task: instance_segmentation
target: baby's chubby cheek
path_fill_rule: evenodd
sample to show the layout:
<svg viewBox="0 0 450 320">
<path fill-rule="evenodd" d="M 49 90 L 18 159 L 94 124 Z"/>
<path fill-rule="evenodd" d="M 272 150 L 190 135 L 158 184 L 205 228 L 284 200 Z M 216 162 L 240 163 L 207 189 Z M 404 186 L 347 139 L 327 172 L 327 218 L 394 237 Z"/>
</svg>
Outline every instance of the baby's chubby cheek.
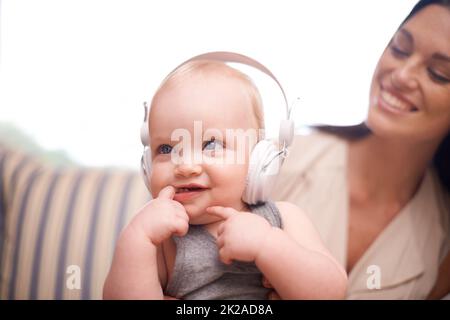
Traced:
<svg viewBox="0 0 450 320">
<path fill-rule="evenodd" d="M 159 194 L 159 193 L 165 186 L 159 183 L 152 177 L 150 180 L 150 184 L 151 194 L 152 198 L 157 198 Z"/>
<path fill-rule="evenodd" d="M 162 189 L 172 184 L 170 182 L 171 176 L 167 173 L 171 172 L 172 168 L 166 168 L 166 166 L 156 163 L 155 165 L 153 162 L 152 166 L 151 175 L 150 173 L 149 183 L 151 191 L 152 198 L 156 198 L 159 194 Z"/>
<path fill-rule="evenodd" d="M 246 164 L 236 165 L 228 165 L 221 171 L 215 177 L 217 181 L 216 189 L 214 195 L 215 200 L 222 202 L 222 206 L 226 205 L 230 205 L 241 199 L 246 185 L 246 180 L 248 172 L 248 165 Z"/>
<path fill-rule="evenodd" d="M 234 193 L 241 193 L 245 187 L 245 185 L 248 173 L 248 163 L 240 164 L 229 165 L 223 170 L 220 173 L 217 177 L 220 187 L 225 189 L 229 188 L 227 193 L 233 194 Z"/>
</svg>

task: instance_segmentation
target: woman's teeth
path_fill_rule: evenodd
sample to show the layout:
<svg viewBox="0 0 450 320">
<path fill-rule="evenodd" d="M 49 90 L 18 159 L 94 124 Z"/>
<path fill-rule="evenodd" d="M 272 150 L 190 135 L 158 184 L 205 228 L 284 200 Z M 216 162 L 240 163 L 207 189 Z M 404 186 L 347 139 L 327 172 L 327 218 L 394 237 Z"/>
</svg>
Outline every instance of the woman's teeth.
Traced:
<svg viewBox="0 0 450 320">
<path fill-rule="evenodd" d="M 404 102 L 388 92 L 384 90 L 381 91 L 381 96 L 383 100 L 389 104 L 392 108 L 402 111 L 417 111 L 417 109 L 408 103 Z"/>
</svg>

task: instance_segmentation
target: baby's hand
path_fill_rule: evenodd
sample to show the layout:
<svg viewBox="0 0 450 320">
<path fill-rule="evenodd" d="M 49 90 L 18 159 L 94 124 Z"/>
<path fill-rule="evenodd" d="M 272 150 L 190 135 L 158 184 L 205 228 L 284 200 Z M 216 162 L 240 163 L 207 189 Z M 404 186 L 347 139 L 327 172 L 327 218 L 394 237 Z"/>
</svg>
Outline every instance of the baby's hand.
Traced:
<svg viewBox="0 0 450 320">
<path fill-rule="evenodd" d="M 215 215 L 224 219 L 224 222 L 219 226 L 218 231 L 217 243 L 219 251 L 219 256 L 222 262 L 226 264 L 232 263 L 232 260 L 251 262 L 255 261 L 262 247 L 263 242 L 272 228 L 268 221 L 258 215 L 246 212 L 240 212 L 232 208 L 227 208 L 219 206 L 215 206 L 207 208 L 208 213 Z"/>
<path fill-rule="evenodd" d="M 145 234 L 155 246 L 157 246 L 173 234 L 183 236 L 187 233 L 189 225 L 189 218 L 185 209 L 179 202 L 173 200 L 175 189 L 173 186 L 167 186 L 159 192 L 157 199 L 155 198 L 145 205 L 133 219 L 130 225 L 136 229 L 143 230 Z"/>
</svg>

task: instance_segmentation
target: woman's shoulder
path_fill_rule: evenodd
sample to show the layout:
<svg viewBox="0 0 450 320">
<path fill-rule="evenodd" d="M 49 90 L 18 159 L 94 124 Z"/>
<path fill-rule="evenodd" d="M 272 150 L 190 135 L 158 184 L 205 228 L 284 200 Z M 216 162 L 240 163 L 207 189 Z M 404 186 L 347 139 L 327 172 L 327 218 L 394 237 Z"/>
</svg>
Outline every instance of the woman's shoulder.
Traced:
<svg viewBox="0 0 450 320">
<path fill-rule="evenodd" d="M 326 148 L 333 145 L 338 144 L 344 144 L 347 142 L 343 138 L 335 134 L 324 131 L 319 129 L 313 128 L 309 128 L 305 130 L 298 131 L 293 140 L 293 145 L 311 148 Z"/>
<path fill-rule="evenodd" d="M 345 167 L 347 147 L 348 143 L 345 139 L 341 138 L 336 135 L 318 130 L 313 130 L 306 134 L 296 135 L 293 140 L 292 144 L 289 148 L 288 156 L 282 168 L 282 172 L 288 172 L 292 171 L 297 172 L 310 170 L 315 168 Z"/>
</svg>

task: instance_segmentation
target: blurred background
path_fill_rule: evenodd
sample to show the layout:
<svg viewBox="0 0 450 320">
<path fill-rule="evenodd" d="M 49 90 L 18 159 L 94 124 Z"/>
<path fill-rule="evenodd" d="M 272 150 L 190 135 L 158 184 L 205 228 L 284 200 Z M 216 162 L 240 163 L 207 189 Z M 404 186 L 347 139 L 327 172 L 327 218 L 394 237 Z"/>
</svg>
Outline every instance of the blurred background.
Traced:
<svg viewBox="0 0 450 320">
<path fill-rule="evenodd" d="M 192 56 L 209 51 L 234 51 L 253 57 L 268 67 L 283 85 L 290 103 L 299 97 L 299 102 L 292 112 L 299 133 L 305 125 L 320 124 L 350 125 L 361 122 L 366 115 L 370 80 L 378 58 L 400 23 L 417 0 L 381 0 L 263 1 L 160 0 L 146 1 L 82 0 L 72 1 L 50 0 L 0 0 L 0 142 L 42 154 L 51 162 L 92 166 L 138 168 L 142 150 L 139 135 L 143 114 L 142 101 L 150 101 L 161 80 L 177 65 Z M 281 96 L 274 82 L 251 69 L 250 73 L 260 89 L 265 107 L 266 121 L 269 136 L 275 135 L 279 120 L 284 116 Z"/>
</svg>

